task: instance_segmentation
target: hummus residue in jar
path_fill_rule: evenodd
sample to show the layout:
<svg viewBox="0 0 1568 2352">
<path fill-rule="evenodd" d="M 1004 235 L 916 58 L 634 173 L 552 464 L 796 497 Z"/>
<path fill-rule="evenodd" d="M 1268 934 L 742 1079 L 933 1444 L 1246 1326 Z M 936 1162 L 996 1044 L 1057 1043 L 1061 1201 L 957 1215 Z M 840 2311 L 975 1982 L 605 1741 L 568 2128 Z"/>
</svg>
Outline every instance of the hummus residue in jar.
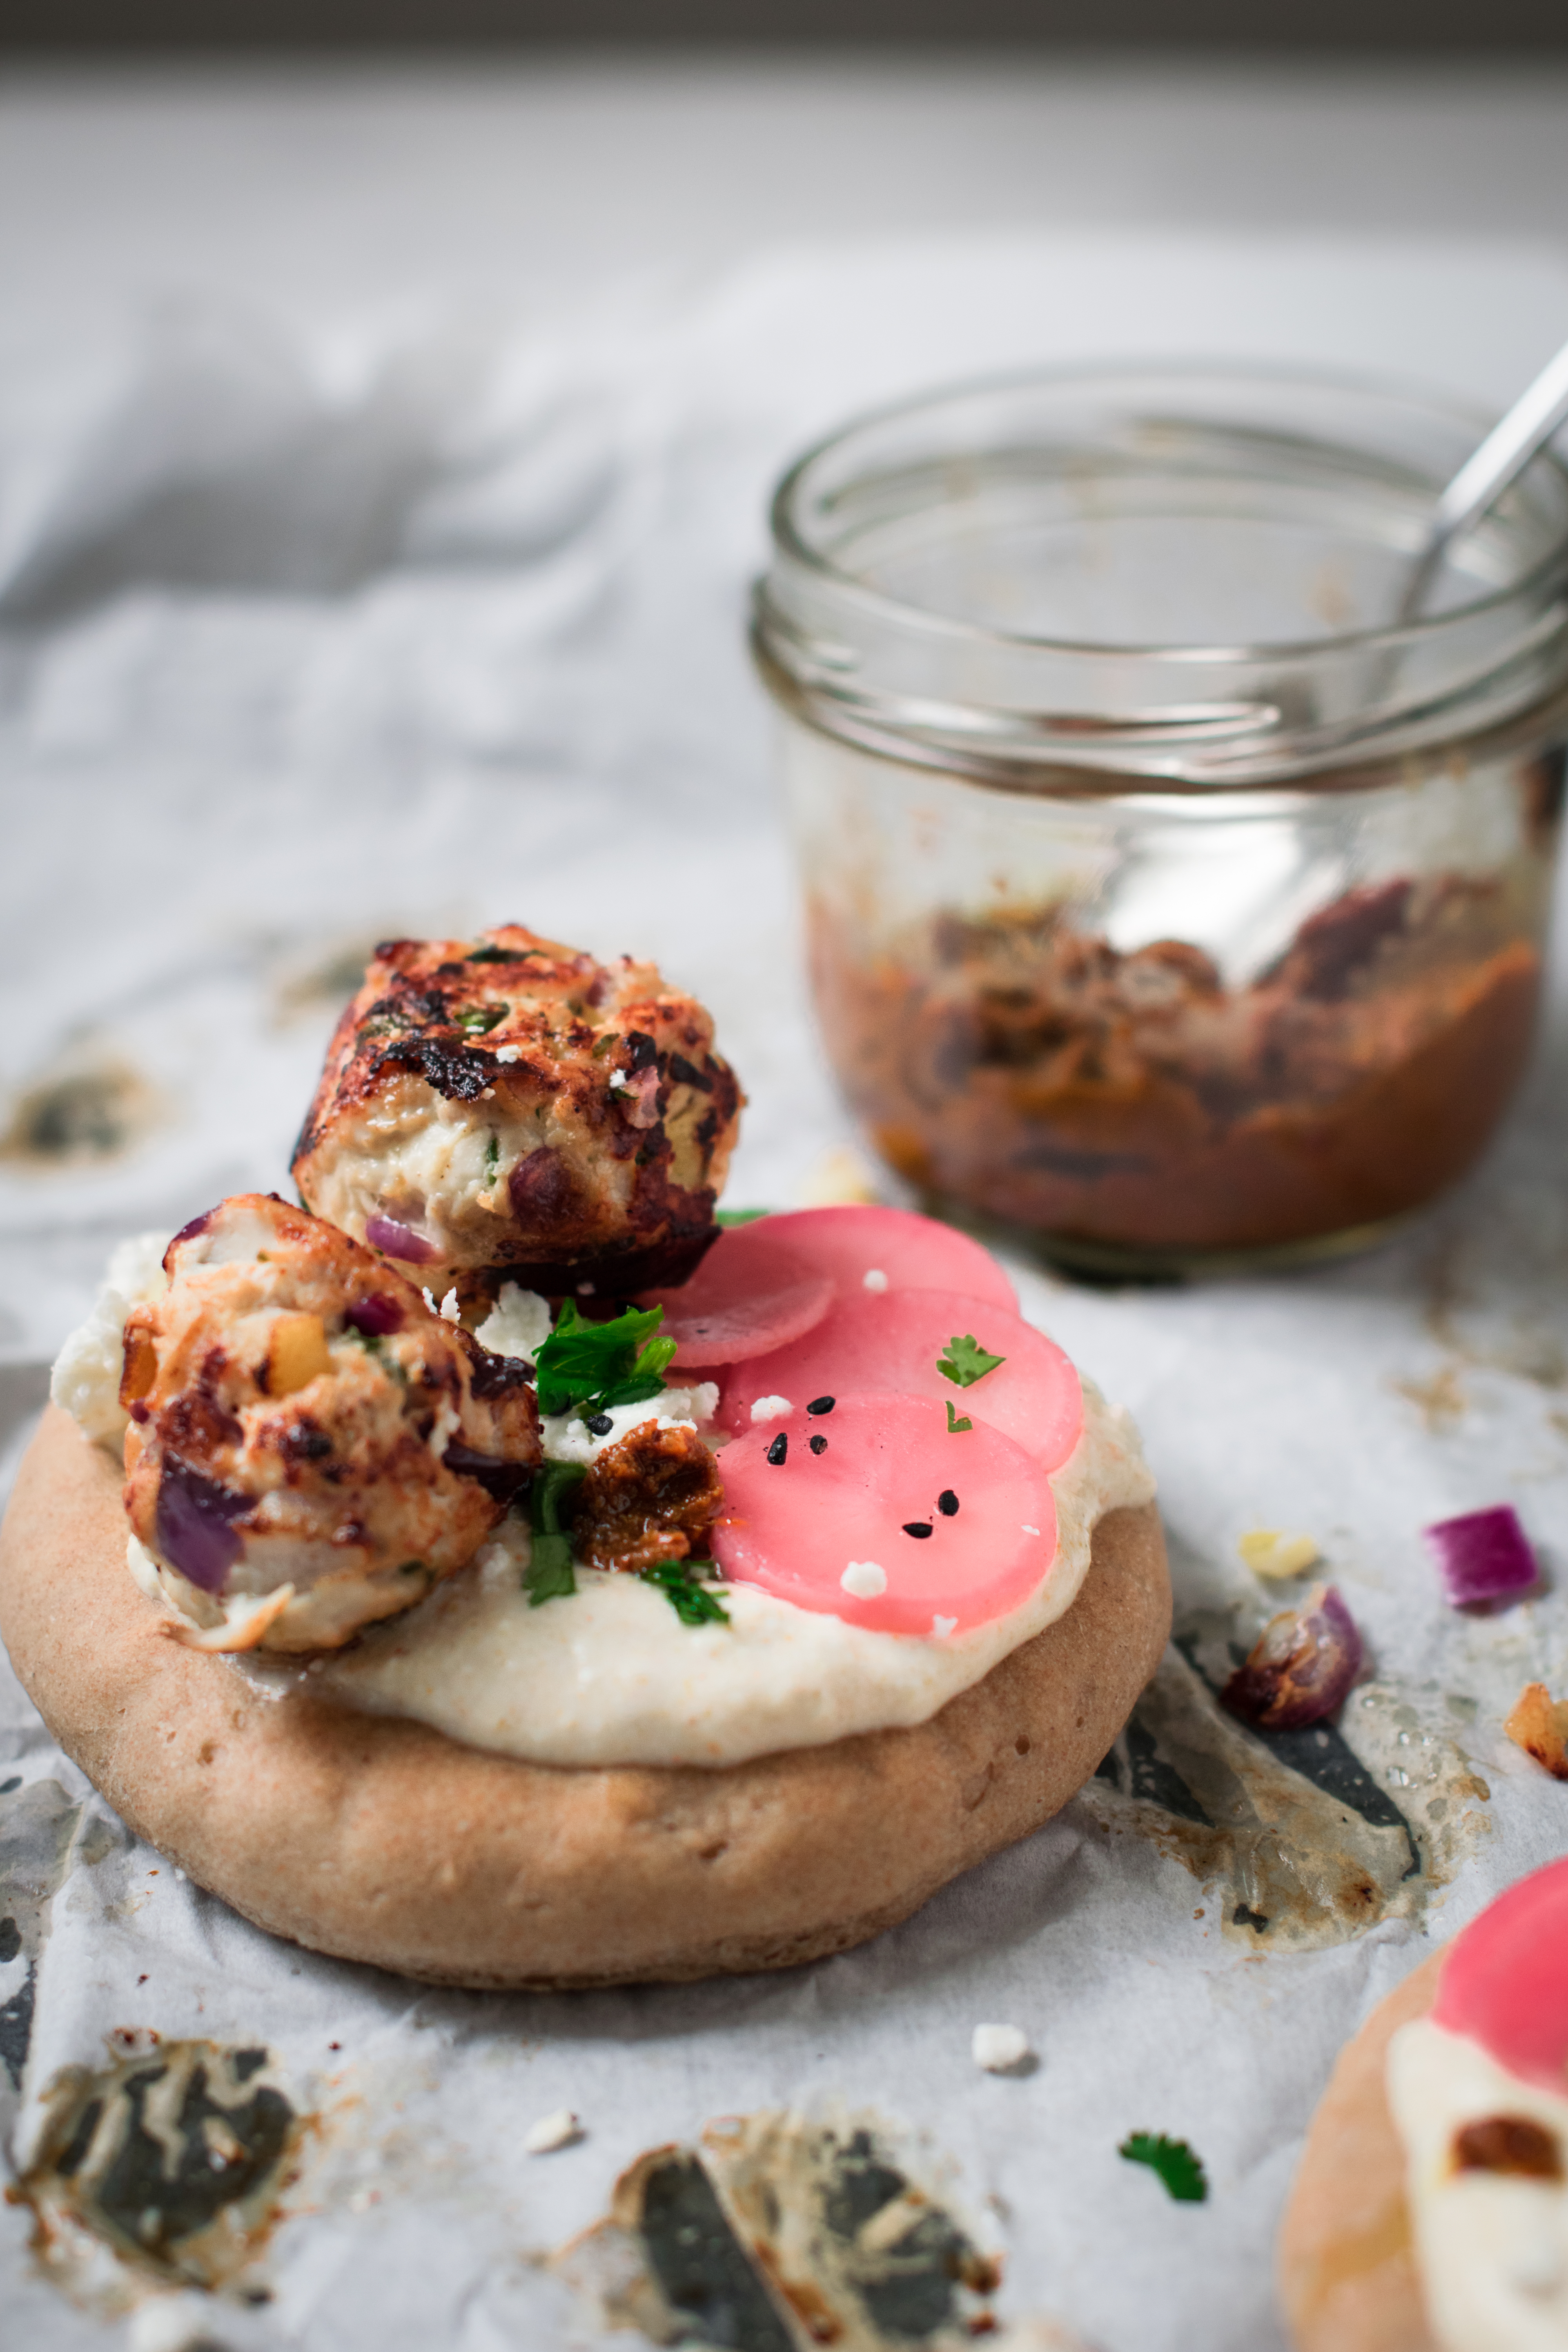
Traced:
<svg viewBox="0 0 1568 2352">
<path fill-rule="evenodd" d="M 1071 1606 L 1089 1568 L 1095 1523 L 1110 1509 L 1151 1501 L 1154 1488 L 1128 1415 L 1110 1406 L 1084 1381 L 1085 1427 L 1073 1454 L 1050 1480 L 1058 1510 L 1056 1555 L 1041 1559 L 1041 1582 L 1026 1604 L 968 1633 L 936 1640 L 870 1631 L 735 1582 L 721 1588 L 729 1624 L 685 1625 L 660 1591 L 636 1576 L 578 1569 L 576 1593 L 533 1607 L 521 1584 L 530 1539 L 523 1521 L 510 1517 L 473 1565 L 387 1628 L 308 1668 L 311 1690 L 374 1712 L 413 1717 L 471 1746 L 553 1766 L 673 1765 L 728 1766 L 781 1749 L 825 1744 L 854 1734 L 922 1722 Z M 297 1685 L 299 1670 L 250 1659 L 240 1670 L 276 1692 Z"/>
</svg>

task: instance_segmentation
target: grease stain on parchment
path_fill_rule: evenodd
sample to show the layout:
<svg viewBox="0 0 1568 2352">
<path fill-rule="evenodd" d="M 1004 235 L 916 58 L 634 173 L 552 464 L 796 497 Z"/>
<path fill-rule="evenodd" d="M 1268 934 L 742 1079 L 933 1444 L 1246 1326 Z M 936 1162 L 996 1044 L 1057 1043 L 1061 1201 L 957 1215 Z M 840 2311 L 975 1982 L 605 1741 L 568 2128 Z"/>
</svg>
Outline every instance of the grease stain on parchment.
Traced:
<svg viewBox="0 0 1568 2352">
<path fill-rule="evenodd" d="M 0 1160 L 28 1172 L 44 1174 L 101 1163 L 128 1152 L 165 1118 L 165 1107 L 156 1087 L 121 1057 L 96 1051 L 68 1054 L 52 1074 L 16 1094 L 0 1130 Z"/>
<path fill-rule="evenodd" d="M 38 1959 L 48 1931 L 52 1900 L 78 1865 L 92 1867 L 126 1841 L 124 1832 L 96 1815 L 53 1780 L 41 1780 L 0 1790 L 0 1967 L 5 1981 L 21 1973 L 0 2004 L 0 2125 L 13 2113 L 30 2041 Z"/>
<path fill-rule="evenodd" d="M 710 2123 L 696 2147 L 674 2144 L 647 2151 L 616 2181 L 608 2216 L 551 2259 L 551 2266 L 593 2308 L 600 2326 L 637 2328 L 654 2345 L 700 2345 L 719 2352 L 804 2352 L 828 2343 L 842 2352 L 890 2352 L 893 2347 L 954 2352 L 998 2327 L 991 2302 L 1001 2278 L 1001 2253 L 988 2221 L 963 2214 L 945 2167 L 905 2128 L 874 2115 L 839 2115 L 817 2121 L 795 2110 L 767 2110 Z"/>
<path fill-rule="evenodd" d="M 232 2048 L 200 2040 L 161 2042 L 153 2034 L 129 2030 L 110 2040 L 110 2062 L 103 2068 L 67 2067 L 48 2085 L 30 2160 L 7 2199 L 33 2209 L 32 2251 L 44 2274 L 80 2306 L 106 2318 L 121 2315 L 150 2294 L 175 2287 L 235 2290 L 244 2301 L 266 2301 L 267 2289 L 239 2284 L 239 2275 L 260 2252 L 279 2217 L 281 2194 L 297 2177 L 301 2143 L 312 2119 L 299 2114 L 284 2088 L 273 2055 L 263 2046 Z"/>
<path fill-rule="evenodd" d="M 1479 1810 L 1491 1793 L 1451 1734 L 1391 1685 L 1372 1684 L 1352 1692 L 1337 1727 L 1330 1723 L 1273 1735 L 1249 1730 L 1219 1706 L 1215 1692 L 1238 1651 L 1212 1620 L 1197 1620 L 1172 1647 L 1082 1800 L 1106 1828 L 1142 1835 L 1190 1872 L 1217 1907 L 1225 1937 L 1254 1950 L 1318 1950 L 1350 1940 L 1384 1918 L 1418 1916 L 1489 1822 Z"/>
</svg>

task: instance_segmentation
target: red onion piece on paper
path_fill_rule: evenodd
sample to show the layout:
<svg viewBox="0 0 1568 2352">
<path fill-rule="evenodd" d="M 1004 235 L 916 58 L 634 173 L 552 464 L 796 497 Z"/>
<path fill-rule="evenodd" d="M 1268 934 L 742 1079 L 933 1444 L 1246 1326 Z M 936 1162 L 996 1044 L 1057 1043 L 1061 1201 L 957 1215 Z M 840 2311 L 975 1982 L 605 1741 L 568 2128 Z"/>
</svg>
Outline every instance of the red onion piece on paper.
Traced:
<svg viewBox="0 0 1568 2352">
<path fill-rule="evenodd" d="M 379 1214 L 368 1220 L 366 1226 L 366 1242 L 390 1257 L 415 1264 L 426 1264 L 438 1259 L 439 1252 L 435 1245 L 405 1225 Z"/>
<path fill-rule="evenodd" d="M 1221 1703 L 1242 1720 L 1258 1728 L 1279 1731 L 1299 1729 L 1321 1721 L 1340 1706 L 1360 1670 L 1363 1655 L 1361 1636 L 1336 1589 L 1321 1585 L 1312 1588 L 1300 1612 L 1283 1612 L 1270 1621 L 1245 1663 L 1232 1675 L 1221 1694 Z"/>
<path fill-rule="evenodd" d="M 1532 1588 L 1540 1580 L 1536 1560 L 1513 1507 L 1505 1504 L 1433 1524 L 1423 1530 L 1423 1538 L 1440 1572 L 1447 1601 L 1456 1608 L 1487 1601 Z"/>
</svg>

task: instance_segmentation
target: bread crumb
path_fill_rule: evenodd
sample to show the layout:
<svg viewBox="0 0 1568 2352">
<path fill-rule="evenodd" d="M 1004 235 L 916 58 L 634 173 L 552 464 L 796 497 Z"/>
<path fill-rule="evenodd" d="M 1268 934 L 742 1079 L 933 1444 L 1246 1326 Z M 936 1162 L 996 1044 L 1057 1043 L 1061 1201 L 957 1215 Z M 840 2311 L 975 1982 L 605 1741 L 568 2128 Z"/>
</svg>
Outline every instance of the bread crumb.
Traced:
<svg viewBox="0 0 1568 2352">
<path fill-rule="evenodd" d="M 1557 1780 L 1568 1781 L 1568 1705 L 1553 1700 L 1545 1683 L 1535 1682 L 1526 1685 L 1502 1726 L 1508 1737 Z"/>
<path fill-rule="evenodd" d="M 1256 1528 L 1244 1533 L 1237 1540 L 1237 1553 L 1254 1573 L 1270 1581 L 1298 1576 L 1314 1566 L 1321 1557 L 1321 1548 L 1311 1536 L 1272 1528 Z"/>
<path fill-rule="evenodd" d="M 563 2108 L 552 2112 L 537 2120 L 524 2136 L 523 2146 L 526 2152 L 532 2155 L 552 2152 L 572 2144 L 584 2137 L 578 2116 L 570 2109 Z"/>
<path fill-rule="evenodd" d="M 987 2072 L 1004 2072 L 1017 2066 L 1031 2054 L 1030 2045 L 1025 2033 L 1016 2026 L 1000 2023 L 981 2023 L 973 2029 L 972 2039 L 972 2056 L 976 2065 Z"/>
</svg>

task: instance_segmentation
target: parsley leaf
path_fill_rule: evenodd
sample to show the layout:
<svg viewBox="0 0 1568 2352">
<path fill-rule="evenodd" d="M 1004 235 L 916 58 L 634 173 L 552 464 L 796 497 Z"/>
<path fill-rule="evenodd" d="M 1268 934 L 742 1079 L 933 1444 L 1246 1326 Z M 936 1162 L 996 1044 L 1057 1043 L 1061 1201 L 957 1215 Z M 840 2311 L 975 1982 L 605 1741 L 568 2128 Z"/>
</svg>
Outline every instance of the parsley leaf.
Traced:
<svg viewBox="0 0 1568 2352">
<path fill-rule="evenodd" d="M 603 1411 L 616 1405 L 646 1402 L 662 1394 L 664 1371 L 674 1357 L 678 1343 L 672 1339 L 656 1337 L 663 1318 L 662 1307 L 627 1311 L 609 1321 L 591 1324 L 581 1316 L 574 1300 L 565 1300 L 552 1334 L 535 1351 L 540 1412 L 549 1416 L 569 1411 Z"/>
<path fill-rule="evenodd" d="M 1005 1358 L 989 1353 L 970 1335 L 951 1338 L 948 1343 L 948 1352 L 938 1359 L 937 1370 L 959 1387 L 969 1387 L 1005 1361 Z"/>
<path fill-rule="evenodd" d="M 522 961 L 528 956 L 537 954 L 538 950 L 511 950 L 494 944 L 487 944 L 468 953 L 464 960 L 478 964 L 508 964 Z"/>
<path fill-rule="evenodd" d="M 956 1417 L 954 1407 L 951 1400 L 946 1400 L 948 1433 L 962 1433 L 973 1430 L 973 1424 L 971 1417 Z"/>
<path fill-rule="evenodd" d="M 467 1008 L 457 1016 L 456 1025 L 467 1034 L 473 1035 L 487 1034 L 506 1018 L 510 1006 L 503 1004 Z"/>
<path fill-rule="evenodd" d="M 1184 2141 L 1139 2131 L 1121 2145 L 1118 2153 L 1126 2160 L 1146 2165 L 1155 2171 L 1173 2200 L 1201 2202 L 1207 2199 L 1207 2183 L 1201 2160 Z"/>
<path fill-rule="evenodd" d="M 598 1036 L 592 1049 L 590 1058 L 595 1061 L 602 1059 L 620 1044 L 619 1033 L 608 1032 Z"/>
<path fill-rule="evenodd" d="M 696 1580 L 699 1571 L 707 1570 L 717 1576 L 716 1564 L 709 1559 L 659 1561 L 639 1571 L 640 1578 L 663 1591 L 683 1623 L 695 1626 L 707 1622 L 730 1623 L 729 1614 L 715 1595 Z"/>
<path fill-rule="evenodd" d="M 571 1596 L 576 1590 L 570 1539 L 561 1527 L 560 1507 L 564 1497 L 575 1490 L 587 1474 L 583 1465 L 550 1461 L 537 1470 L 528 1501 L 531 1536 L 530 1562 L 521 1579 L 532 1607 L 554 1598 Z"/>
<path fill-rule="evenodd" d="M 720 1210 L 715 1213 L 714 1222 L 722 1229 L 731 1229 L 752 1223 L 768 1215 L 770 1212 L 763 1209 Z"/>
<path fill-rule="evenodd" d="M 500 1155 L 499 1139 L 492 1133 L 489 1139 L 486 1150 L 485 1164 L 487 1180 L 492 1182 L 498 1171 Z"/>
</svg>

